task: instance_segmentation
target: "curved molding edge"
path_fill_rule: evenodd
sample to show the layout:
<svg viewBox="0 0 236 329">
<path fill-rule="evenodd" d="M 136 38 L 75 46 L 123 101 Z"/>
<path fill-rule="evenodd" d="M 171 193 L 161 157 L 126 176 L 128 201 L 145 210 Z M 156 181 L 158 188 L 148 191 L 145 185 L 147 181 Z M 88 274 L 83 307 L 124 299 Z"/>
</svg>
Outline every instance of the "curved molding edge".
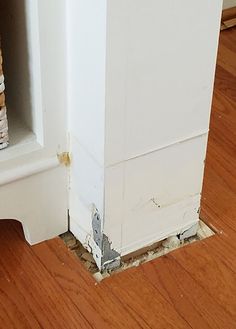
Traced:
<svg viewBox="0 0 236 329">
<path fill-rule="evenodd" d="M 14 168 L 3 172 L 0 175 L 0 187 L 13 182 L 23 179 L 42 172 L 52 169 L 60 165 L 59 161 L 57 156 L 49 158 L 43 160 L 27 164 L 23 166 Z"/>
</svg>

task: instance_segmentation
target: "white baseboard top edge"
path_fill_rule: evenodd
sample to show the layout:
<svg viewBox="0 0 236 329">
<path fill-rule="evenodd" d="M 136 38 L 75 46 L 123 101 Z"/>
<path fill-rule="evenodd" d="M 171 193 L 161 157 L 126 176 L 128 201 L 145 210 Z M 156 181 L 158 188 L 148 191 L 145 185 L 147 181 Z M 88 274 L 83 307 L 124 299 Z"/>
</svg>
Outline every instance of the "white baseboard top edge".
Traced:
<svg viewBox="0 0 236 329">
<path fill-rule="evenodd" d="M 55 157 L 47 158 L 42 160 L 27 164 L 26 165 L 5 171 L 0 174 L 0 186 L 2 186 L 13 182 L 18 180 L 23 179 L 36 174 L 52 169 L 60 165 L 60 164 L 58 159 L 56 155 Z"/>
</svg>

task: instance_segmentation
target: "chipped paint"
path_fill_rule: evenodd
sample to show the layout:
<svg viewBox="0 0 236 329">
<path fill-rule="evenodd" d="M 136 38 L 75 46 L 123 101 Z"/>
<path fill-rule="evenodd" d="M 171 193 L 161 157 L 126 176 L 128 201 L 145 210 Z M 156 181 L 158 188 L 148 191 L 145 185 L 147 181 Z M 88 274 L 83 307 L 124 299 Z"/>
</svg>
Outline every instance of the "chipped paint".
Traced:
<svg viewBox="0 0 236 329">
<path fill-rule="evenodd" d="M 190 238 L 192 236 L 196 235 L 199 228 L 199 223 L 197 223 L 193 225 L 179 234 L 178 236 L 179 240 L 182 240 Z"/>
</svg>

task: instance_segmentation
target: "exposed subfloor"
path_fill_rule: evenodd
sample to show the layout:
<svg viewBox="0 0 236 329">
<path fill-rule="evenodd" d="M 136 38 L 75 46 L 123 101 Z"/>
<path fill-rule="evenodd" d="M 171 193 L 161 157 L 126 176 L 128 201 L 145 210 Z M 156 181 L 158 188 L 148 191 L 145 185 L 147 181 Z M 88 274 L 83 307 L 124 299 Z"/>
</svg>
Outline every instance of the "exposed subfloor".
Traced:
<svg viewBox="0 0 236 329">
<path fill-rule="evenodd" d="M 181 238 L 178 236 L 173 236 L 141 249 L 131 254 L 121 257 L 120 266 L 111 270 L 100 272 L 92 255 L 89 251 L 87 251 L 71 232 L 67 232 L 61 235 L 60 236 L 66 245 L 69 250 L 79 259 L 84 266 L 93 276 L 98 283 L 105 279 L 113 275 L 115 275 L 128 269 L 139 266 L 144 263 L 151 261 L 168 254 L 174 250 L 181 248 L 187 245 L 207 238 L 214 235 L 214 231 L 207 226 L 204 222 L 200 220 L 198 224 L 193 227 L 194 228 L 188 232 L 194 232 L 198 227 L 196 234 L 189 236 L 186 232 L 185 237 Z"/>
<path fill-rule="evenodd" d="M 216 78 L 210 134 L 205 176 L 201 216 L 217 233 L 211 237 L 176 250 L 162 257 L 110 277 L 98 284 L 78 260 L 66 247 L 61 239 L 57 238 L 33 247 L 28 246 L 24 239 L 20 224 L 12 221 L 0 221 L 0 328 L 34 328 L 103 328 L 153 328 L 157 329 L 178 328 L 221 328 L 236 329 L 236 29 L 224 31 L 221 36 Z"/>
</svg>

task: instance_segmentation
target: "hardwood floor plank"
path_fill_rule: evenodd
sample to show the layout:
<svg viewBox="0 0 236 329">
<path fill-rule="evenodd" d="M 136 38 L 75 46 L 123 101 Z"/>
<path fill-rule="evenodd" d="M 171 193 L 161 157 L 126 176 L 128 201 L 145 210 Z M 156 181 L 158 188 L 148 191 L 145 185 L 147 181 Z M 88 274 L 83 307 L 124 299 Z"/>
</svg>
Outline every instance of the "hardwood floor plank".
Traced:
<svg viewBox="0 0 236 329">
<path fill-rule="evenodd" d="M 206 204 L 211 213 L 215 215 L 210 217 L 209 216 L 209 221 L 210 225 L 218 229 L 218 231 L 228 232 L 227 234 L 232 237 L 235 233 L 236 230 L 235 225 L 236 215 L 235 217 L 236 207 L 236 197 L 235 193 L 231 188 L 230 183 L 226 182 L 223 177 L 213 172 L 212 169 L 211 180 L 212 181 L 208 180 L 208 185 L 204 188 L 203 193 L 202 208 L 206 208 Z M 220 186 L 221 193 L 219 193 L 218 186 Z M 208 221 L 208 215 L 205 220 Z M 203 218 L 202 214 L 200 218 Z"/>
<path fill-rule="evenodd" d="M 160 286 L 165 290 L 169 300 L 172 305 L 185 320 L 190 324 L 192 328 L 225 328 L 229 326 L 233 327 L 235 323 L 232 319 L 224 310 L 221 306 L 217 304 L 213 298 L 208 293 L 171 257 L 167 255 L 155 261 L 142 265 L 141 269 L 147 278 L 156 288 L 159 292 Z"/>
<path fill-rule="evenodd" d="M 114 294 L 112 294 L 103 284 L 96 284 L 96 282 L 79 261 L 71 252 L 69 252 L 63 242 L 59 239 L 55 239 L 42 244 L 37 245 L 33 247 L 33 251 L 50 272 L 51 274 L 73 302 L 77 305 L 79 305 L 80 310 L 86 318 L 89 318 L 94 328 L 110 328 L 114 325 L 114 328 L 124 328 L 128 323 L 130 328 L 137 328 L 139 322 L 126 309 L 126 305 L 121 304 Z"/>
<path fill-rule="evenodd" d="M 4 225 L 4 231 L 0 230 L 1 269 L 10 280 L 9 285 L 13 284 L 24 298 L 26 305 L 37 320 L 42 328 L 58 328 L 58 323 L 67 328 L 75 328 L 79 325 L 80 328 L 89 328 L 91 327 L 87 319 L 84 318 L 80 313 L 79 309 L 74 306 L 56 283 L 53 277 L 51 276 L 34 255 L 31 248 L 25 242 L 12 228 L 12 224 L 2 223 L 1 220 L 0 225 Z M 4 297 L 1 293 L 0 297 L 2 305 L 4 302 Z M 24 314 L 22 311 L 22 317 Z M 31 326 L 33 329 L 33 324 Z"/>
<path fill-rule="evenodd" d="M 231 73 L 227 71 L 221 66 L 218 64 L 216 68 L 215 88 L 220 91 L 224 94 L 230 98 L 234 101 L 236 101 L 236 77 Z"/>
<path fill-rule="evenodd" d="M 213 118 L 217 118 L 213 114 L 216 114 L 221 118 L 219 119 L 223 118 L 226 122 L 227 124 L 232 125 L 235 129 L 236 119 L 236 102 L 231 99 L 215 88 L 212 106 L 213 107 L 212 114 L 213 116 L 211 121 L 211 128 L 210 133 L 213 130 L 217 129 L 217 126 L 218 120 L 215 122 Z M 229 138 L 231 138 L 230 133 L 228 137 Z"/>
<path fill-rule="evenodd" d="M 4 276 L 1 275 L 0 282 L 0 323 L 1 323 L 0 327 L 9 329 L 14 328 L 24 329 L 31 328 L 41 328 L 41 326 L 31 311 L 27 306 L 27 302 L 25 301 L 25 297 L 20 294 L 16 286 L 4 272 Z M 0 265 L 2 267 L 1 262 Z"/>
<path fill-rule="evenodd" d="M 133 268 L 105 280 L 104 280 L 103 284 L 107 286 L 119 299 L 124 305 L 129 305 L 130 310 L 132 310 L 133 315 L 139 319 L 140 323 L 146 324 L 147 328 L 191 328 L 191 327 L 163 296 L 160 292 L 156 290 L 150 282 L 144 277 L 140 268 L 139 269 Z"/>
<path fill-rule="evenodd" d="M 173 257 L 194 279 L 213 299 L 217 303 L 234 319 L 232 324 L 229 323 L 229 328 L 236 328 L 236 275 L 234 271 L 221 260 L 219 256 L 215 253 L 215 249 L 210 247 L 210 242 L 206 243 L 202 240 L 201 243 L 196 243 L 181 250 L 174 251 L 169 257 Z M 218 249 L 222 247 L 219 242 Z"/>
<path fill-rule="evenodd" d="M 236 66 L 235 55 L 234 51 L 230 48 L 229 48 L 222 43 L 218 53 L 218 65 L 219 65 L 227 71 L 236 77 Z M 236 40 L 235 41 L 236 43 Z"/>
<path fill-rule="evenodd" d="M 220 39 L 219 48 L 223 45 L 225 46 L 236 54 L 236 39 L 235 28 L 231 28 L 233 29 L 229 29 L 223 33 L 220 34 Z"/>
</svg>

